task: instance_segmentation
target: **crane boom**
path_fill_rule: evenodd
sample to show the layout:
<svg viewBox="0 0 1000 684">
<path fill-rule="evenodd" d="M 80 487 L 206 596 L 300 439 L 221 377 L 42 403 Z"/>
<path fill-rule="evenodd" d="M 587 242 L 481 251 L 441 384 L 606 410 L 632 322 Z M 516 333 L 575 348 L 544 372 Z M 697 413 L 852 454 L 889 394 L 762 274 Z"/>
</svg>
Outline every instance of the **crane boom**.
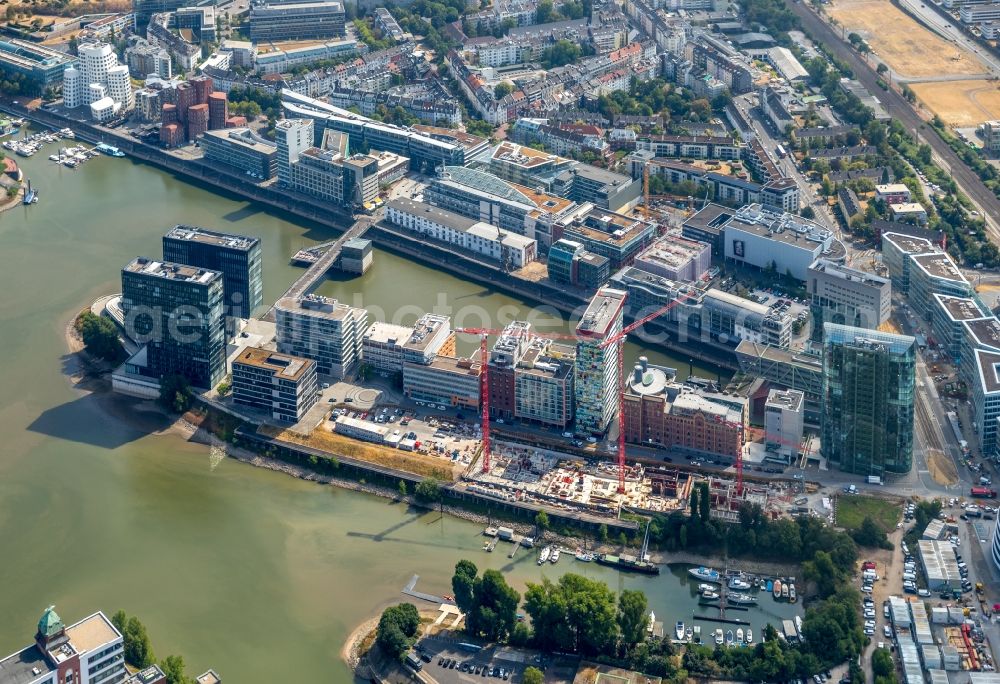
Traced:
<svg viewBox="0 0 1000 684">
<path fill-rule="evenodd" d="M 625 455 L 624 402 L 624 358 L 623 349 L 619 348 L 617 356 L 618 376 L 618 413 L 617 417 L 618 429 L 617 459 L 619 483 L 618 492 L 624 495 L 625 487 Z M 649 322 L 667 313 L 680 303 L 696 295 L 691 292 L 683 292 L 675 299 L 651 313 L 639 318 L 623 328 L 620 332 L 601 343 L 600 348 L 606 348 L 612 345 L 621 345 L 630 333 Z"/>
</svg>

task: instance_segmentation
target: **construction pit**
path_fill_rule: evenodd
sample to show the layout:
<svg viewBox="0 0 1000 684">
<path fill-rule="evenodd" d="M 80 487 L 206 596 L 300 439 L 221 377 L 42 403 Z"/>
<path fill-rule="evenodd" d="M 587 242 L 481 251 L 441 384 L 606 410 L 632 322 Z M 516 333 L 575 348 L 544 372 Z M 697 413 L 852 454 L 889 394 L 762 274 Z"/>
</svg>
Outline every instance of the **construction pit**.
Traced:
<svg viewBox="0 0 1000 684">
<path fill-rule="evenodd" d="M 673 512 L 686 510 L 693 488 L 701 482 L 708 482 L 714 517 L 735 521 L 743 502 L 757 503 L 764 509 L 779 502 L 770 497 L 766 487 L 746 485 L 739 493 L 735 481 L 666 467 L 648 467 L 641 464 L 626 465 L 623 493 L 619 493 L 619 469 L 616 463 L 608 461 L 588 462 L 534 449 L 497 443 L 493 452 L 489 473 L 479 469 L 466 475 L 470 492 L 502 500 L 530 502 L 569 511 L 616 515 L 622 507 L 637 513 L 667 515 Z"/>
</svg>

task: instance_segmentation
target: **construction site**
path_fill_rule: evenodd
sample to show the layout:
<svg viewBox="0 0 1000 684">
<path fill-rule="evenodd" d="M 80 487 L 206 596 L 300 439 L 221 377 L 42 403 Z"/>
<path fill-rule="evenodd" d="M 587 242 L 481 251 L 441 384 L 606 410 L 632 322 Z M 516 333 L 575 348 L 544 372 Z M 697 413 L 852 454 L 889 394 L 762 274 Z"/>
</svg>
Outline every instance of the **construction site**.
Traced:
<svg viewBox="0 0 1000 684">
<path fill-rule="evenodd" d="M 744 503 L 758 504 L 774 518 L 786 511 L 791 496 L 772 496 L 768 486 L 744 483 L 741 492 L 738 481 L 728 477 L 702 474 L 668 466 L 649 466 L 639 463 L 627 464 L 624 471 L 624 492 L 619 491 L 619 466 L 611 461 L 590 462 L 522 446 L 501 444 L 493 455 L 490 472 L 474 467 L 465 477 L 468 491 L 500 500 L 536 503 L 570 511 L 617 516 L 620 510 L 625 509 L 639 513 L 664 515 L 687 509 L 693 488 L 701 482 L 708 482 L 714 517 L 735 522 Z"/>
</svg>

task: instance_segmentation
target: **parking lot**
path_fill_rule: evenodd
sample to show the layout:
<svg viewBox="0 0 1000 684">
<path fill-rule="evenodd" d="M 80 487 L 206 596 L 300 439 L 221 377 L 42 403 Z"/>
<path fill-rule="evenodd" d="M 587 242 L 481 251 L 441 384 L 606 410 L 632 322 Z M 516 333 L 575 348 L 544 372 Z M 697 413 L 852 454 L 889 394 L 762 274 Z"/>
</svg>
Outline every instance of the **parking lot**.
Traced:
<svg viewBox="0 0 1000 684">
<path fill-rule="evenodd" d="M 442 684 L 469 684 L 473 682 L 520 682 L 525 668 L 531 666 L 547 670 L 546 682 L 559 681 L 558 673 L 561 669 L 547 657 L 533 652 L 494 646 L 482 648 L 474 644 L 442 636 L 423 638 L 415 647 L 423 662 L 423 672 Z M 575 660 L 573 666 L 568 672 L 575 672 Z M 566 681 L 572 681 L 571 673 Z"/>
</svg>

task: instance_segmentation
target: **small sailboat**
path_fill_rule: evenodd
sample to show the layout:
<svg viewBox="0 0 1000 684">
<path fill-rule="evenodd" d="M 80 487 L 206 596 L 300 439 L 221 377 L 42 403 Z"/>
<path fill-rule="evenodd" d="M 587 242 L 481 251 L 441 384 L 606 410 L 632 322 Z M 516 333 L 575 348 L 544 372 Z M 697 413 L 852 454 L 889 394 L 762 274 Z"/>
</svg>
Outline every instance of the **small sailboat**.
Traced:
<svg viewBox="0 0 1000 684">
<path fill-rule="evenodd" d="M 768 579 L 765 586 L 765 590 L 769 593 L 773 591 L 773 581 Z"/>
<path fill-rule="evenodd" d="M 551 553 L 551 550 L 549 546 L 544 546 L 539 554 L 537 564 L 541 565 L 548 561 Z"/>
<path fill-rule="evenodd" d="M 775 600 L 781 599 L 782 589 L 782 584 L 780 580 L 776 579 L 773 584 L 773 596 Z"/>
<path fill-rule="evenodd" d="M 738 593 L 734 592 L 727 595 L 727 601 L 734 605 L 751 605 L 756 603 L 757 601 L 756 597 L 745 593 Z"/>
<path fill-rule="evenodd" d="M 703 583 L 698 585 L 698 592 L 703 593 L 707 591 L 714 591 L 715 587 L 712 585 Z"/>
<path fill-rule="evenodd" d="M 796 602 L 796 591 L 794 583 L 789 583 L 789 600 L 792 604 Z"/>
<path fill-rule="evenodd" d="M 716 645 L 722 645 L 724 642 L 724 637 L 722 629 L 719 628 L 715 630 L 714 636 Z"/>
<path fill-rule="evenodd" d="M 704 602 L 712 602 L 720 600 L 720 594 L 716 592 L 712 591 L 708 591 L 701 594 L 700 600 Z"/>
<path fill-rule="evenodd" d="M 678 641 L 683 641 L 685 634 L 685 625 L 683 621 L 677 621 L 675 628 L 675 635 Z"/>
<path fill-rule="evenodd" d="M 753 642 L 753 634 L 752 630 L 749 626 L 746 631 L 746 641 L 749 645 Z"/>
<path fill-rule="evenodd" d="M 595 557 L 593 553 L 586 552 L 581 549 L 579 549 L 575 555 L 575 559 L 582 562 L 592 562 Z"/>
<path fill-rule="evenodd" d="M 729 629 L 726 633 L 726 642 L 727 646 L 732 646 L 735 638 L 733 630 Z"/>
<path fill-rule="evenodd" d="M 743 628 L 738 628 L 736 631 L 736 641 L 739 643 L 744 643 L 744 638 L 745 636 Z"/>
<path fill-rule="evenodd" d="M 786 599 L 790 598 L 789 597 L 789 585 L 785 583 L 782 587 L 781 592 L 781 598 Z"/>
<path fill-rule="evenodd" d="M 558 547 L 554 547 L 552 551 L 549 559 L 550 563 L 554 564 L 558 562 L 560 555 L 560 550 Z"/>
<path fill-rule="evenodd" d="M 693 630 L 691 627 L 687 627 L 685 631 L 685 636 L 689 641 L 692 639 L 693 635 Z"/>
</svg>

